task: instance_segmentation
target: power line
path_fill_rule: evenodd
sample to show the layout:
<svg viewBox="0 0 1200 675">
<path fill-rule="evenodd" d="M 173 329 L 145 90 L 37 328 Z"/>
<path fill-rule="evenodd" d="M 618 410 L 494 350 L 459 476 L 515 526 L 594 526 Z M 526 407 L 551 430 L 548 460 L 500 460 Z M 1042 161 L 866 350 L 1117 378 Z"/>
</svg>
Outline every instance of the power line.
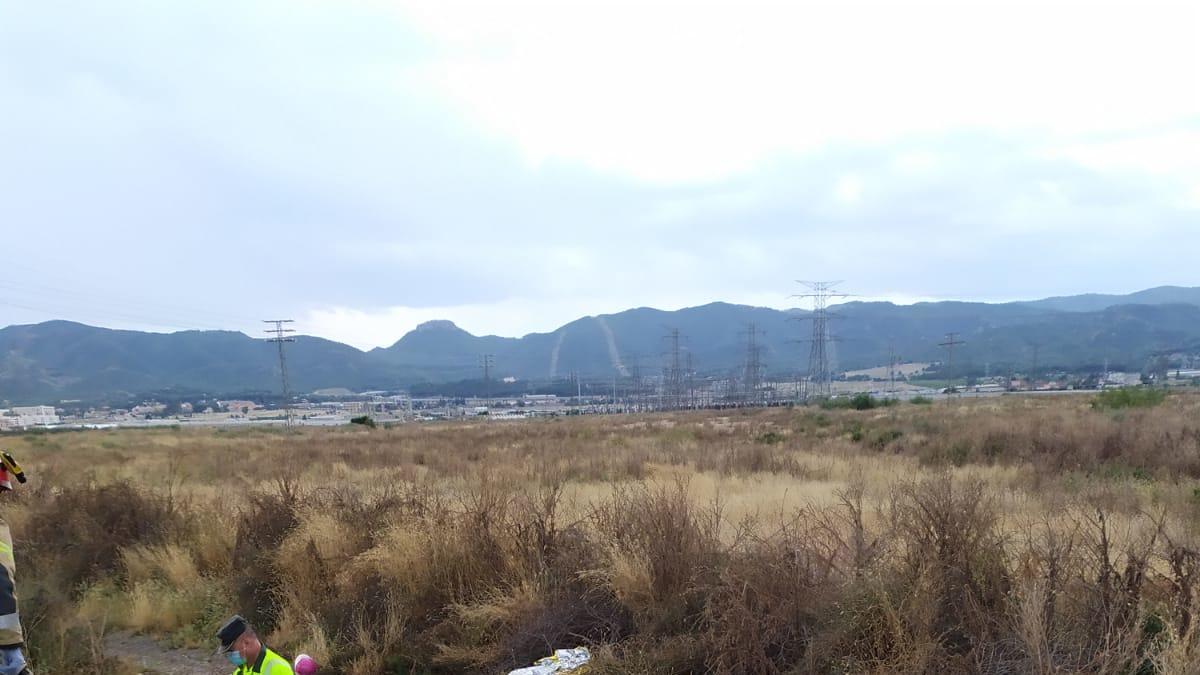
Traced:
<svg viewBox="0 0 1200 675">
<path fill-rule="evenodd" d="M 7 299 L 0 299 L 0 306 L 25 310 L 45 316 L 45 320 L 60 319 L 66 315 L 78 323 L 95 324 L 111 323 L 124 326 L 151 327 L 175 331 L 184 330 L 213 330 L 216 324 L 199 324 L 183 319 L 165 317 L 170 321 L 164 321 L 162 314 L 139 313 L 108 309 L 98 305 L 82 310 L 68 302 L 39 297 L 36 305 L 22 303 Z"/>
<path fill-rule="evenodd" d="M 132 296 L 126 291 L 105 292 L 97 290 L 94 285 L 83 288 L 67 288 L 31 282 L 24 279 L 14 280 L 0 277 L 0 286 L 25 296 L 38 304 L 33 309 L 44 312 L 49 305 L 52 310 L 55 304 L 66 314 L 86 315 L 137 321 L 156 326 L 188 328 L 228 328 L 232 325 L 243 325 L 257 321 L 247 317 L 182 305 L 177 302 L 162 302 Z M 195 322 L 196 317 L 211 323 L 199 324 Z M 162 318 L 168 318 L 172 324 L 162 324 Z M 30 307 L 15 305 L 25 310 Z"/>
<path fill-rule="evenodd" d="M 290 328 L 284 328 L 283 324 L 289 324 L 295 322 L 289 318 L 282 320 L 262 320 L 266 323 L 275 325 L 274 329 L 266 329 L 266 333 L 274 335 L 268 342 L 276 343 L 278 347 L 278 355 L 280 367 L 282 392 L 285 408 L 285 426 L 290 429 L 293 424 L 293 416 L 287 371 L 284 343 L 295 342 L 295 338 L 285 335 L 296 331 Z"/>
</svg>

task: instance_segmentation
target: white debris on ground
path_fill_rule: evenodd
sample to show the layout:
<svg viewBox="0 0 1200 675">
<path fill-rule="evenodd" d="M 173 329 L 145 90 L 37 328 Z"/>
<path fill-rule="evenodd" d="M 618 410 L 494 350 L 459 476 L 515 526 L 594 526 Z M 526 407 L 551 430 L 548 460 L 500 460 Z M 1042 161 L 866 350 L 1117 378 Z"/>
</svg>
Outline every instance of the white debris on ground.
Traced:
<svg viewBox="0 0 1200 675">
<path fill-rule="evenodd" d="M 581 675 L 588 671 L 587 665 L 591 658 L 589 650 L 585 647 L 579 647 L 572 649 L 559 649 L 552 655 L 539 660 L 532 666 L 513 670 L 507 675 L 552 675 L 562 673 L 571 673 Z"/>
</svg>

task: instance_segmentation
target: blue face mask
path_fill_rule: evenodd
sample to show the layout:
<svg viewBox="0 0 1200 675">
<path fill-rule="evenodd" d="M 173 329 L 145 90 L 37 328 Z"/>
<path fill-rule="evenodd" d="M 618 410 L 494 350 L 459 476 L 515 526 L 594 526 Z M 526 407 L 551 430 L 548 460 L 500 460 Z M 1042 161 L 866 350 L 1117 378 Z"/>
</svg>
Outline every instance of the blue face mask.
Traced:
<svg viewBox="0 0 1200 675">
<path fill-rule="evenodd" d="M 226 653 L 226 655 L 229 661 L 235 666 L 239 667 L 246 664 L 245 659 L 241 656 L 239 652 L 235 651 L 230 651 Z"/>
</svg>

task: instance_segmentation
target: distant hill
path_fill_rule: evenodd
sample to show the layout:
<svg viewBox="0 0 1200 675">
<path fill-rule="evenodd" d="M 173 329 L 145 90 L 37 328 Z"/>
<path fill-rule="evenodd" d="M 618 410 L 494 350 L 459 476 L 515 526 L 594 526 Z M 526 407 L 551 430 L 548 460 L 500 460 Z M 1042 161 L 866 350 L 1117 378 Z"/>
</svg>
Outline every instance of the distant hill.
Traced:
<svg viewBox="0 0 1200 675">
<path fill-rule="evenodd" d="M 104 329 L 66 321 L 52 321 L 34 325 L 11 326 L 0 330 L 0 399 L 17 402 L 71 398 L 90 398 L 139 393 L 168 388 L 177 388 L 216 393 L 278 389 L 278 371 L 273 344 L 232 331 L 188 331 L 166 334 Z M 329 340 L 301 335 L 287 349 L 292 386 L 299 392 L 351 382 L 356 386 L 395 385 L 394 374 L 372 362 L 360 350 Z"/>
<path fill-rule="evenodd" d="M 645 308 L 578 319 L 553 331 L 516 338 L 472 335 L 448 321 L 431 321 L 416 328 L 390 346 L 365 352 L 333 341 L 303 336 L 288 347 L 290 381 L 297 392 L 340 387 L 356 390 L 400 388 L 418 382 L 448 382 L 478 377 L 480 354 L 494 354 L 495 376 L 544 381 L 572 374 L 606 378 L 660 372 L 670 330 L 678 328 L 697 372 L 720 375 L 736 371 L 744 361 L 746 326 L 755 324 L 768 372 L 779 374 L 803 372 L 807 362 L 808 312 L 798 310 L 783 311 L 718 302 L 672 312 Z M 1200 288 L 1161 287 L 1125 296 L 1088 295 L 1001 304 L 944 302 L 903 305 L 856 301 L 836 307 L 834 358 L 841 369 L 863 368 L 885 363 L 889 347 L 906 360 L 937 361 L 944 355 L 938 344 L 947 332 L 954 331 L 966 342 L 955 355 L 963 370 L 1026 369 L 1036 348 L 1041 366 L 1070 369 L 1095 368 L 1107 360 L 1114 368 L 1139 369 L 1157 352 L 1200 350 Z M 217 394 L 278 389 L 278 373 L 273 344 L 232 331 L 192 331 L 164 334 L 105 329 L 64 321 L 0 328 L 0 401 L 30 402 L 113 397 L 173 388 Z"/>
<path fill-rule="evenodd" d="M 671 328 L 677 328 L 685 338 L 683 345 L 692 352 L 695 364 L 708 364 L 708 368 L 724 368 L 738 359 L 733 354 L 742 349 L 740 333 L 753 321 L 770 336 L 779 338 L 772 352 L 781 352 L 789 339 L 795 338 L 799 327 L 792 319 L 795 315 L 777 310 L 719 303 L 670 312 L 642 307 L 615 314 L 581 318 L 548 333 L 534 333 L 521 338 L 475 337 L 447 321 L 430 322 L 415 329 L 388 348 L 370 352 L 378 360 L 410 371 L 438 367 L 446 378 L 478 376 L 480 354 L 494 354 L 498 374 L 530 378 L 553 378 L 575 373 L 592 376 L 630 373 L 640 366 L 646 373 L 659 369 L 666 346 L 664 337 Z"/>
<path fill-rule="evenodd" d="M 1157 305 L 1178 304 L 1200 305 L 1200 288 L 1169 286 L 1161 286 L 1126 295 L 1086 294 L 1073 296 L 1053 297 L 1041 300 L 1016 304 L 1043 309 L 1072 312 L 1094 312 L 1103 310 L 1116 305 L 1129 304 Z"/>
</svg>

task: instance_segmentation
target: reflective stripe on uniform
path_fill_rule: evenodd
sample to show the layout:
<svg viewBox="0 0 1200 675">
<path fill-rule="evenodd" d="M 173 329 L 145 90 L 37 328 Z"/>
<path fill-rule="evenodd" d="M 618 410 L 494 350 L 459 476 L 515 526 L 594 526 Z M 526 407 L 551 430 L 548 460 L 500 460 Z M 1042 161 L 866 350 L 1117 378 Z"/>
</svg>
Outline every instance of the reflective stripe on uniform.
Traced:
<svg viewBox="0 0 1200 675">
<path fill-rule="evenodd" d="M 17 605 L 15 593 L 15 585 L 11 573 L 10 566 L 4 564 L 0 564 L 0 616 L 16 615 Z M 5 627 L 0 624 L 0 631 Z"/>
<path fill-rule="evenodd" d="M 19 630 L 21 626 L 19 614 L 16 612 L 4 615 L 0 615 L 0 630 Z"/>
<path fill-rule="evenodd" d="M 243 672 L 249 675 L 294 675 L 294 671 L 288 661 L 264 646 L 258 662 L 254 664 L 247 664 L 243 666 L 239 673 Z"/>
</svg>

